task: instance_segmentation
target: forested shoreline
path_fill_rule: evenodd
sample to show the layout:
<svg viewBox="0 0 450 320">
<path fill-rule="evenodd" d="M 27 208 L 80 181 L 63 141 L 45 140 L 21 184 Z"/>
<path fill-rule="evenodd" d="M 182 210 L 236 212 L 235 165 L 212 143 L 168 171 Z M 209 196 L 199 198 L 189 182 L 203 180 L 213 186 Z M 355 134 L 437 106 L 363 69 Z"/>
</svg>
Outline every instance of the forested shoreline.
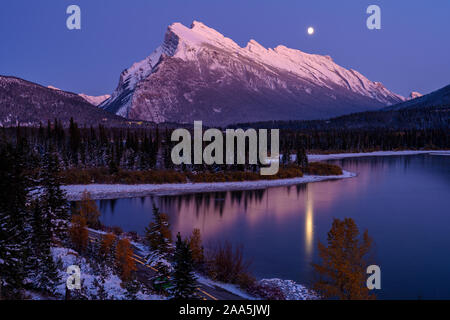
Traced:
<svg viewBox="0 0 450 320">
<path fill-rule="evenodd" d="M 4 145 L 10 144 L 16 146 L 20 144 L 23 155 L 27 160 L 31 176 L 37 170 L 46 153 L 55 152 L 58 157 L 64 183 L 130 183 L 199 182 L 213 182 L 254 180 L 259 178 L 259 165 L 174 165 L 171 159 L 171 151 L 175 143 L 170 141 L 172 129 L 164 128 L 110 128 L 102 126 L 82 126 L 71 120 L 69 127 L 64 127 L 60 121 L 54 120 L 36 127 L 0 127 L 0 143 Z M 410 150 L 445 150 L 450 148 L 450 131 L 442 129 L 418 130 L 319 130 L 301 130 L 285 129 L 280 131 L 280 171 L 273 179 L 296 177 L 304 174 L 339 174 L 338 169 L 331 167 L 326 168 L 323 164 L 309 164 L 305 154 Z M 295 154 L 294 158 L 282 155 Z"/>
</svg>

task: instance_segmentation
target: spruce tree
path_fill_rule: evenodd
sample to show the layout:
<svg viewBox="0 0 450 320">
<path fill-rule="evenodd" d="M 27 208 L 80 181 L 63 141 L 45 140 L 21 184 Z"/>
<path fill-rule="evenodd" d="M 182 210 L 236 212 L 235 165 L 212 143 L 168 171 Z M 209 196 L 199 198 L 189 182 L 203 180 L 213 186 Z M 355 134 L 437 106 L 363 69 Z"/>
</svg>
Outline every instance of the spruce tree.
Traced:
<svg viewBox="0 0 450 320">
<path fill-rule="evenodd" d="M 155 206 L 153 206 L 153 221 L 145 228 L 146 234 L 146 238 L 149 243 L 150 247 L 154 252 L 158 252 L 160 255 L 164 255 L 170 252 L 172 248 L 170 228 L 168 218 L 166 214 L 160 213 L 159 209 Z"/>
<path fill-rule="evenodd" d="M 75 123 L 73 118 L 70 119 L 69 132 L 69 142 L 72 158 L 73 164 L 76 166 L 78 163 L 78 154 L 81 142 L 80 133 L 77 123 Z"/>
<path fill-rule="evenodd" d="M 30 263 L 30 228 L 29 209 L 27 205 L 29 202 L 29 181 L 25 174 L 25 160 L 20 148 L 15 148 L 10 145 L 2 145 L 0 148 L 0 290 L 1 298 L 20 298 L 25 285 L 25 281 Z"/>
<path fill-rule="evenodd" d="M 163 293 L 170 287 L 169 278 L 171 270 L 171 266 L 168 260 L 173 248 L 171 241 L 171 234 L 167 215 L 160 213 L 158 208 L 153 205 L 153 213 L 154 219 L 145 230 L 146 230 L 146 238 L 152 251 L 150 258 L 152 264 L 158 271 L 157 275 L 151 279 L 154 287 L 158 292 Z"/>
<path fill-rule="evenodd" d="M 58 271 L 54 262 L 51 251 L 51 247 L 45 247 L 41 249 L 41 261 L 39 270 L 42 272 L 39 272 L 36 282 L 37 286 L 41 289 L 52 294 L 55 292 L 56 287 L 58 284 L 60 279 L 58 273 Z"/>
<path fill-rule="evenodd" d="M 48 220 L 48 216 L 44 215 L 39 202 L 35 201 L 32 206 L 33 208 L 32 221 L 31 225 L 33 230 L 32 235 L 32 252 L 33 254 L 32 265 L 34 272 L 33 276 L 35 288 L 41 290 L 51 293 L 53 293 L 59 280 L 57 269 L 52 257 L 51 248 L 52 238 L 51 225 Z"/>
<path fill-rule="evenodd" d="M 303 169 L 307 169 L 308 167 L 308 160 L 306 152 L 304 148 L 302 147 L 298 147 L 296 157 L 296 162 L 298 166 L 299 166 Z"/>
<path fill-rule="evenodd" d="M 65 239 L 67 236 L 66 232 L 68 225 L 69 216 L 68 211 L 68 205 L 65 194 L 61 188 L 61 179 L 59 175 L 60 171 L 59 160 L 57 155 L 52 149 L 45 154 L 42 166 L 40 182 L 42 189 L 42 213 L 46 218 L 52 235 L 61 239 Z"/>
<path fill-rule="evenodd" d="M 194 263 L 192 257 L 192 252 L 187 241 L 181 239 L 180 233 L 178 233 L 174 258 L 175 263 L 173 275 L 173 281 L 174 285 L 172 289 L 173 294 L 175 299 L 193 299 L 196 288 L 196 279 L 194 273 Z"/>
</svg>

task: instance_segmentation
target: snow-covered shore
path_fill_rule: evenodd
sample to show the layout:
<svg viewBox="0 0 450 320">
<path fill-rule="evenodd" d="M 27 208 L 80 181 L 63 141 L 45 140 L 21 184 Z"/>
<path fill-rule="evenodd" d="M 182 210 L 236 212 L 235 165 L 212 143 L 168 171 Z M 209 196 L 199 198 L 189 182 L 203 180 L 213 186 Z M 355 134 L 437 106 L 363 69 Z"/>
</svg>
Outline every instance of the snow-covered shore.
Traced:
<svg viewBox="0 0 450 320">
<path fill-rule="evenodd" d="M 388 156 L 409 155 L 426 154 L 446 156 L 450 156 L 450 150 L 420 150 L 422 151 L 414 150 L 407 150 L 403 151 L 380 151 L 364 153 L 350 153 L 328 154 L 316 154 L 308 155 L 308 161 L 320 161 L 337 159 L 358 157 L 381 156 Z"/>
<path fill-rule="evenodd" d="M 297 184 L 354 177 L 356 174 L 344 170 L 342 175 L 326 176 L 319 176 L 307 175 L 297 178 L 270 180 L 247 181 L 239 182 L 224 182 L 202 183 L 185 183 L 163 184 L 143 184 L 135 185 L 113 184 L 68 185 L 63 187 L 69 201 L 76 201 L 80 200 L 83 192 L 88 191 L 93 199 L 109 199 L 138 197 L 152 195 L 168 195 L 199 192 L 213 192 L 237 190 L 251 190 L 272 187 L 293 185 Z"/>
<path fill-rule="evenodd" d="M 168 195 L 199 192 L 212 192 L 242 190 L 250 190 L 281 186 L 295 185 L 297 184 L 330 180 L 354 177 L 356 174 L 344 170 L 342 175 L 334 176 L 318 176 L 308 175 L 298 178 L 271 180 L 266 180 L 235 182 L 192 183 L 156 184 L 143 184 L 135 185 L 113 184 L 68 185 L 63 187 L 67 194 L 68 201 L 79 201 L 84 190 L 88 191 L 93 199 L 107 199 L 126 198 L 153 195 Z M 419 154 L 427 154 L 443 156 L 450 156 L 450 150 L 425 150 L 421 151 L 411 150 L 405 151 L 382 151 L 363 153 L 318 154 L 308 155 L 309 161 L 321 161 L 346 158 L 376 156 L 414 155 Z"/>
</svg>

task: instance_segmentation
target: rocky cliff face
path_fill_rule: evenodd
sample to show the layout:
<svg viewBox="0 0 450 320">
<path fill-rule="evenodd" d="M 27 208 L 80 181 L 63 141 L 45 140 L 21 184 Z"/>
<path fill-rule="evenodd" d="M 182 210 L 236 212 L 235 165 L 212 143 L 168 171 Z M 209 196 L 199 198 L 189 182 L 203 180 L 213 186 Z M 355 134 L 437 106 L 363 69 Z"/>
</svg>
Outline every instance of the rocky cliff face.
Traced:
<svg viewBox="0 0 450 320">
<path fill-rule="evenodd" d="M 177 22 L 168 27 L 163 44 L 144 60 L 135 64 L 121 74 L 118 86 L 109 99 L 101 104 L 101 108 L 127 118 L 159 122 L 172 121 L 184 123 L 202 119 L 207 125 L 226 125 L 230 123 L 272 120 L 311 119 L 326 118 L 347 113 L 376 109 L 403 101 L 403 97 L 389 91 L 381 83 L 370 81 L 355 70 L 348 70 L 334 63 L 329 56 L 315 55 L 281 46 L 268 50 L 252 39 L 243 49 L 232 40 L 199 22 L 194 21 L 190 29 Z"/>
</svg>

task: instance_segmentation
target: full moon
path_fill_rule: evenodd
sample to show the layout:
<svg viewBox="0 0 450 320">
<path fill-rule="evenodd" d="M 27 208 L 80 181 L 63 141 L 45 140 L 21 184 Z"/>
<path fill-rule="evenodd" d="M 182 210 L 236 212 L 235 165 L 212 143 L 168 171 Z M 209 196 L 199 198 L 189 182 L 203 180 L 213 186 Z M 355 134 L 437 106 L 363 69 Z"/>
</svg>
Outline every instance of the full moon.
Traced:
<svg viewBox="0 0 450 320">
<path fill-rule="evenodd" d="M 314 30 L 315 31 L 313 27 L 308 27 L 307 32 L 310 36 L 311 35 L 314 34 Z"/>
</svg>

